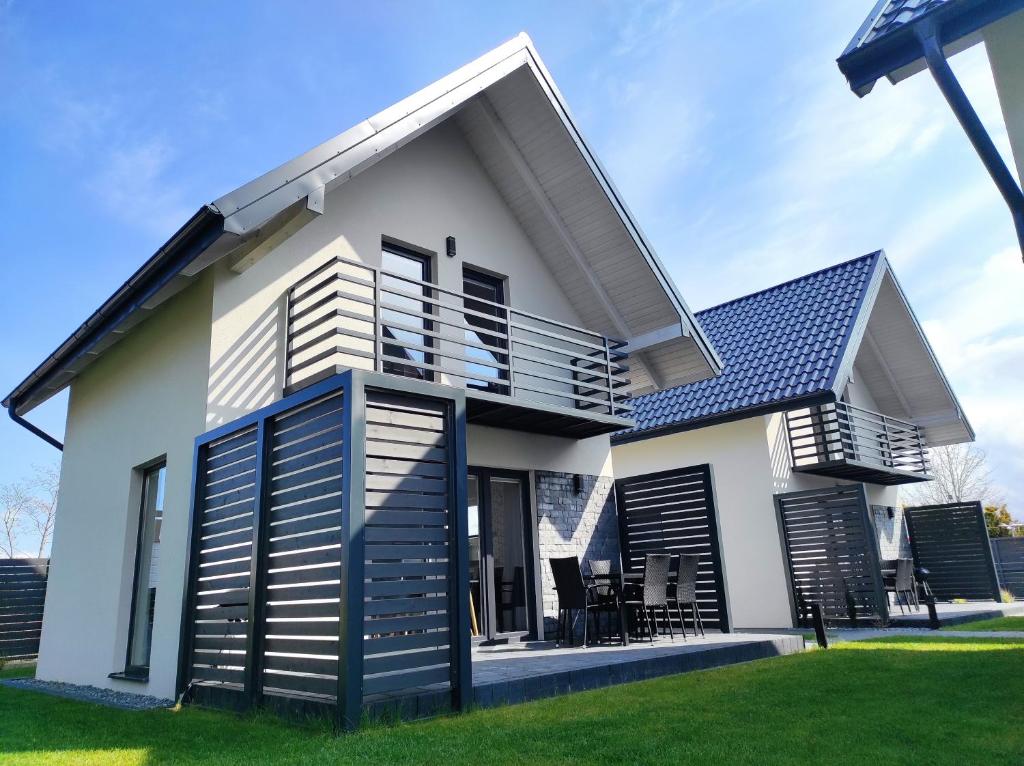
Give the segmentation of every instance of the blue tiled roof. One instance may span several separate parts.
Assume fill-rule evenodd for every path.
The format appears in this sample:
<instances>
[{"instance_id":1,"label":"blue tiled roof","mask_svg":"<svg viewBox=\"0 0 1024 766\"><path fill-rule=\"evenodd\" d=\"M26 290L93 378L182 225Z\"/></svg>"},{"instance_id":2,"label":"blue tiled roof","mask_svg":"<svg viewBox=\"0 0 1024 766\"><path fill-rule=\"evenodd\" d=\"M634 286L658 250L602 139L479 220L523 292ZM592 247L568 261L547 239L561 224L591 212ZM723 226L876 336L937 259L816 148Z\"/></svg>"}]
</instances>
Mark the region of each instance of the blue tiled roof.
<instances>
[{"instance_id":1,"label":"blue tiled roof","mask_svg":"<svg viewBox=\"0 0 1024 766\"><path fill-rule=\"evenodd\" d=\"M635 427L614 435L621 438L648 431L734 417L741 412L823 395L830 392L865 294L882 255L876 252L705 310L696 315L723 361L723 373L717 377L634 398Z\"/></svg>"},{"instance_id":2,"label":"blue tiled roof","mask_svg":"<svg viewBox=\"0 0 1024 766\"><path fill-rule=\"evenodd\" d=\"M927 13L952 1L950 0L887 0L877 12L860 40L855 44L863 46L912 23L919 19Z\"/></svg>"}]
</instances>

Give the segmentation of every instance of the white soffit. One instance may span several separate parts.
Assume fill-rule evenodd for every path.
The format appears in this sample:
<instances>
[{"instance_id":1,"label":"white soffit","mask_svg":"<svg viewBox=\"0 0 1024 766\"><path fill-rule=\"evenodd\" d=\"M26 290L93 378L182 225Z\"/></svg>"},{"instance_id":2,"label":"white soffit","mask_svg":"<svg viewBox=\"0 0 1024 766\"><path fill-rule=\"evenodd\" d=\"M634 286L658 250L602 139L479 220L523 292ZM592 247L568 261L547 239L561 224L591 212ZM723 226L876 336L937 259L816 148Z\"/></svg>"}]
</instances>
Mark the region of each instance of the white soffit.
<instances>
[{"instance_id":1,"label":"white soffit","mask_svg":"<svg viewBox=\"0 0 1024 766\"><path fill-rule=\"evenodd\" d=\"M580 136L565 105L527 36L523 34L360 124L217 200L213 205L225 218L225 230L245 236L305 197L316 201L309 208L322 213L324 194L453 115L486 170L548 264L585 326L632 343L636 337L660 333L663 341L631 360L650 369L637 371L647 384L673 386L705 378L720 371L720 361L597 161Z\"/></svg>"},{"instance_id":2,"label":"white soffit","mask_svg":"<svg viewBox=\"0 0 1024 766\"><path fill-rule=\"evenodd\" d=\"M900 287L886 264L886 272L873 305L856 359L857 372L881 411L901 416L920 425L929 444L935 446L972 441L974 434Z\"/></svg>"}]
</instances>

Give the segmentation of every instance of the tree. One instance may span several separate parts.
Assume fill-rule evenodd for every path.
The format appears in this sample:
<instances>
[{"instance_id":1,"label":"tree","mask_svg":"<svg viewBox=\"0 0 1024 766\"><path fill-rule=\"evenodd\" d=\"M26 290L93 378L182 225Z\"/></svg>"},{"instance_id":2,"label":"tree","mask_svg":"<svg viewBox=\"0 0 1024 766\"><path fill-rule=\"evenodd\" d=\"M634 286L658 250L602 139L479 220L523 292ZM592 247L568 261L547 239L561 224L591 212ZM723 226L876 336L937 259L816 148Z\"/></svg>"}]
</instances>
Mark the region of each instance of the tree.
<instances>
[{"instance_id":1,"label":"tree","mask_svg":"<svg viewBox=\"0 0 1024 766\"><path fill-rule=\"evenodd\" d=\"M910 503L927 505L975 501L985 501L991 494L990 474L984 451L970 444L959 444L929 449L933 480L919 484L908 492Z\"/></svg>"},{"instance_id":2,"label":"tree","mask_svg":"<svg viewBox=\"0 0 1024 766\"><path fill-rule=\"evenodd\" d=\"M29 511L29 522L39 537L38 558L43 558L51 539L56 514L60 475L58 466L52 464L47 466L35 466L35 475L32 481L32 487L35 492Z\"/></svg>"},{"instance_id":3,"label":"tree","mask_svg":"<svg viewBox=\"0 0 1024 766\"><path fill-rule=\"evenodd\" d=\"M1013 523L1013 519L1007 509L1006 503L1001 505L985 505L984 510L985 521L988 529L989 538L1002 537L1008 537L1012 536L1012 529L1010 525Z\"/></svg>"},{"instance_id":4,"label":"tree","mask_svg":"<svg viewBox=\"0 0 1024 766\"><path fill-rule=\"evenodd\" d=\"M17 545L19 534L25 529L34 499L21 482L15 482L0 487L0 538L0 554L7 558L14 558L18 550Z\"/></svg>"}]
</instances>

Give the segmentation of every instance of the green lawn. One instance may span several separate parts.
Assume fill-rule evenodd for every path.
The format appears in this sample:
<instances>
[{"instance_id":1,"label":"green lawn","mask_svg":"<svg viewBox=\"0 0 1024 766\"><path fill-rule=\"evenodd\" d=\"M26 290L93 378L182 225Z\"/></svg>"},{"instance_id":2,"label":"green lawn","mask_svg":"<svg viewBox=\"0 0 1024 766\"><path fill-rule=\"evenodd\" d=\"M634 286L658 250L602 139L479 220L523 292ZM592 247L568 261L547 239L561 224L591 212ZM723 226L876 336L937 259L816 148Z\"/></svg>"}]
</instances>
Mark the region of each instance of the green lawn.
<instances>
[{"instance_id":1,"label":"green lawn","mask_svg":"<svg viewBox=\"0 0 1024 766\"><path fill-rule=\"evenodd\" d=\"M944 628L942 630L955 631L1020 631L1024 632L1024 616L1007 616L965 623Z\"/></svg>"},{"instance_id":2,"label":"green lawn","mask_svg":"<svg viewBox=\"0 0 1024 766\"><path fill-rule=\"evenodd\" d=\"M645 682L419 723L374 727L340 738L322 728L302 728L265 717L241 717L202 710L121 712L0 686L0 764L330 764L355 762L471 764L538 763L637 763L750 764L771 763L1010 764L1024 761L1024 641L951 637L898 637L840 644L833 649Z\"/></svg>"}]
</instances>

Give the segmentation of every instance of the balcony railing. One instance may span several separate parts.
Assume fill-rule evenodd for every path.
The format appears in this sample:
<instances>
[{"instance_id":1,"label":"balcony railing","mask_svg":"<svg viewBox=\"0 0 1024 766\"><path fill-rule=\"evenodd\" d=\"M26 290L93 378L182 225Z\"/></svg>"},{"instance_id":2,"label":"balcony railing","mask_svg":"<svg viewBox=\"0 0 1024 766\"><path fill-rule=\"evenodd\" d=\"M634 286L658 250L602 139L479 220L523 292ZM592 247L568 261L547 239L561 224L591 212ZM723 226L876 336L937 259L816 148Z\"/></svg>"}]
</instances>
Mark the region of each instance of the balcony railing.
<instances>
[{"instance_id":1,"label":"balcony railing","mask_svg":"<svg viewBox=\"0 0 1024 766\"><path fill-rule=\"evenodd\" d=\"M630 416L625 344L585 329L414 278L337 257L302 278L288 292L285 374L286 390L295 390L340 368L354 367L463 387L478 398L499 401L505 399L571 409L582 415Z\"/></svg>"},{"instance_id":2,"label":"balcony railing","mask_svg":"<svg viewBox=\"0 0 1024 766\"><path fill-rule=\"evenodd\" d=\"M823 475L872 481L877 483L896 484L929 479L929 464L926 445L918 425L850 405L844 402L834 402L790 412L786 416L790 450L795 470Z\"/></svg>"}]
</instances>

